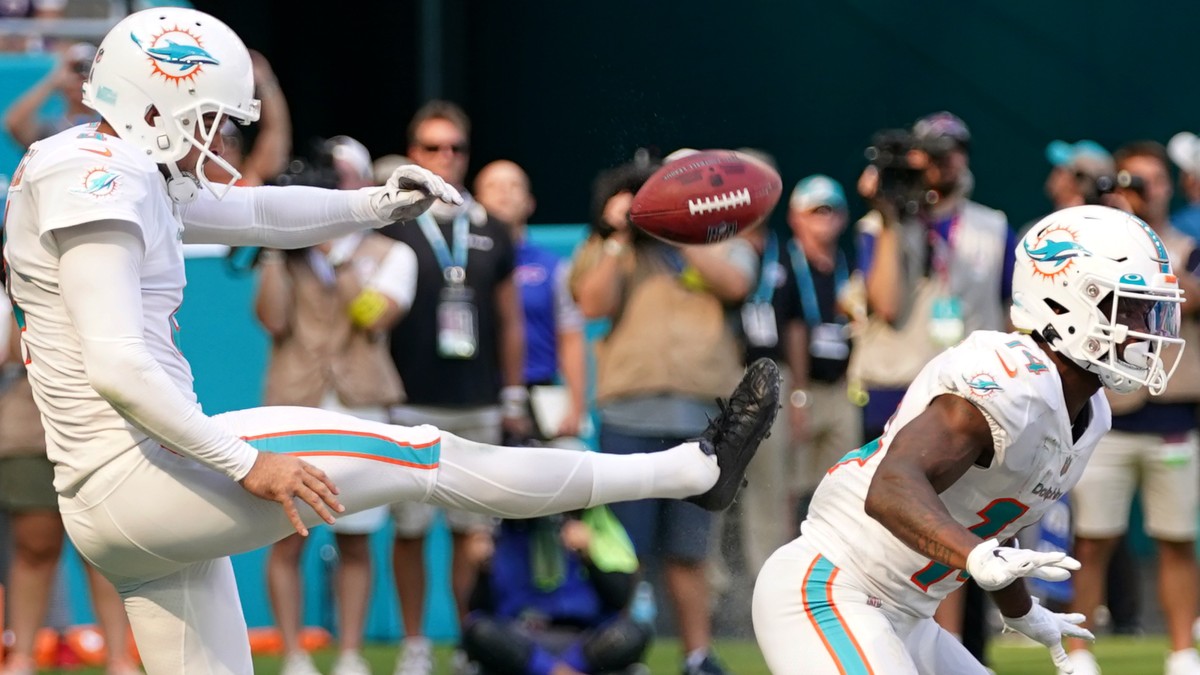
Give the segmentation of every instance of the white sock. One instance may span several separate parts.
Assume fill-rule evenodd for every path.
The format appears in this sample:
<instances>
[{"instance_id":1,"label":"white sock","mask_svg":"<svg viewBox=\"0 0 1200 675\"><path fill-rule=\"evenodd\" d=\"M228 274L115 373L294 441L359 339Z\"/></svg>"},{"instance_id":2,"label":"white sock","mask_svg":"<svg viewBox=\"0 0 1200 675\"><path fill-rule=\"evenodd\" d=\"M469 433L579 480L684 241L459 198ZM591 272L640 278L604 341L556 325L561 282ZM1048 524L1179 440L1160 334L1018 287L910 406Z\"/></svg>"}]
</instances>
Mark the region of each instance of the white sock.
<instances>
[{"instance_id":1,"label":"white sock","mask_svg":"<svg viewBox=\"0 0 1200 675\"><path fill-rule=\"evenodd\" d=\"M705 454L694 441L658 453L617 455L548 448L512 448L475 443L443 432L437 483L428 501L434 504L489 514L504 518L527 518L579 509L604 503L650 498L681 498L702 493L714 485L720 473L715 458Z\"/></svg>"}]
</instances>

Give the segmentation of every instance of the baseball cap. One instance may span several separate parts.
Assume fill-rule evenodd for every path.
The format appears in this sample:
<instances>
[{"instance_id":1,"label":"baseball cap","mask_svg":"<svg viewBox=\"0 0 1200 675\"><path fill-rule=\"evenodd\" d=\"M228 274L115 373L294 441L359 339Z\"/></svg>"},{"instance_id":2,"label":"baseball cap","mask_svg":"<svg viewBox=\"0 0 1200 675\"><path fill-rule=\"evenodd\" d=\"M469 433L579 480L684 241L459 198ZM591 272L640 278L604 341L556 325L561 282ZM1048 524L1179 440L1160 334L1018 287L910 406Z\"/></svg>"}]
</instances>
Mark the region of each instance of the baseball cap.
<instances>
[{"instance_id":1,"label":"baseball cap","mask_svg":"<svg viewBox=\"0 0 1200 675\"><path fill-rule=\"evenodd\" d=\"M947 111L941 111L924 116L913 124L912 134L918 145L930 149L950 149L945 146L948 142L954 142L966 151L969 147L971 137L968 127L962 119Z\"/></svg>"},{"instance_id":2,"label":"baseball cap","mask_svg":"<svg viewBox=\"0 0 1200 675\"><path fill-rule=\"evenodd\" d=\"M1182 171L1200 177L1200 137L1191 132L1185 131L1176 134L1170 139L1167 145L1167 152L1170 158Z\"/></svg>"},{"instance_id":3,"label":"baseball cap","mask_svg":"<svg viewBox=\"0 0 1200 675\"><path fill-rule=\"evenodd\" d=\"M1100 144L1091 140L1083 139L1071 144L1061 140L1054 140L1047 145L1045 152L1047 160L1055 167L1069 167L1092 174L1099 175L1113 172L1114 168L1113 159L1110 153Z\"/></svg>"},{"instance_id":4,"label":"baseball cap","mask_svg":"<svg viewBox=\"0 0 1200 675\"><path fill-rule=\"evenodd\" d=\"M86 77L90 69L97 50L96 46L87 42L78 42L71 45L63 54L63 58L66 63L70 64L72 69L80 75Z\"/></svg>"},{"instance_id":5,"label":"baseball cap","mask_svg":"<svg viewBox=\"0 0 1200 675\"><path fill-rule=\"evenodd\" d=\"M373 168L370 153L362 143L351 137L345 135L333 136L328 141L328 146L331 154L334 159L346 161L363 179L373 179Z\"/></svg>"},{"instance_id":6,"label":"baseball cap","mask_svg":"<svg viewBox=\"0 0 1200 675\"><path fill-rule=\"evenodd\" d=\"M66 49L64 58L71 62L86 62L90 64L94 58L97 50L96 46L88 42L76 42Z\"/></svg>"},{"instance_id":7,"label":"baseball cap","mask_svg":"<svg viewBox=\"0 0 1200 675\"><path fill-rule=\"evenodd\" d=\"M806 177L797 183L790 196L789 204L790 208L806 211L822 206L828 206L838 210L845 210L847 205L843 189L839 183L830 177L820 174L816 174Z\"/></svg>"}]
</instances>

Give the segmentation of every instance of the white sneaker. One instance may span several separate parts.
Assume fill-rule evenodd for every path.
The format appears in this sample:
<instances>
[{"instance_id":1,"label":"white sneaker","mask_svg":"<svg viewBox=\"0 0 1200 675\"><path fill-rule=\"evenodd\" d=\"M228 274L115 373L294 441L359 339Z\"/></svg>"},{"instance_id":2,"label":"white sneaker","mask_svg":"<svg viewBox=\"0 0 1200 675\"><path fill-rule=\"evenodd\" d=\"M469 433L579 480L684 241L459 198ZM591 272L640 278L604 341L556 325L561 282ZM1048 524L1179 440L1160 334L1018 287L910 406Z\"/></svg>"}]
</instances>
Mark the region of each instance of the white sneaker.
<instances>
[{"instance_id":1,"label":"white sneaker","mask_svg":"<svg viewBox=\"0 0 1200 675\"><path fill-rule=\"evenodd\" d=\"M294 652L289 654L285 657L280 671L280 675L321 675L315 666L309 654L305 652Z\"/></svg>"},{"instance_id":2,"label":"white sneaker","mask_svg":"<svg viewBox=\"0 0 1200 675\"><path fill-rule=\"evenodd\" d=\"M1200 675L1200 655L1195 648L1188 648L1171 653L1166 660L1164 675Z\"/></svg>"},{"instance_id":3,"label":"white sneaker","mask_svg":"<svg viewBox=\"0 0 1200 675\"><path fill-rule=\"evenodd\" d=\"M1091 651L1084 649L1080 649L1069 652L1068 657L1074 669L1074 675L1100 675L1101 671L1095 658ZM1064 675L1066 671L1058 670L1058 675Z\"/></svg>"},{"instance_id":4,"label":"white sneaker","mask_svg":"<svg viewBox=\"0 0 1200 675\"><path fill-rule=\"evenodd\" d=\"M431 675L433 669L432 646L429 640L423 637L405 639L394 670L392 675Z\"/></svg>"},{"instance_id":5,"label":"white sneaker","mask_svg":"<svg viewBox=\"0 0 1200 675\"><path fill-rule=\"evenodd\" d=\"M461 649L455 649L452 654L451 667L451 671L452 675L478 675L479 668L475 663L471 662L465 651Z\"/></svg>"},{"instance_id":6,"label":"white sneaker","mask_svg":"<svg viewBox=\"0 0 1200 675\"><path fill-rule=\"evenodd\" d=\"M342 651L336 661L330 675L371 675L370 666L360 653L353 651Z\"/></svg>"}]
</instances>

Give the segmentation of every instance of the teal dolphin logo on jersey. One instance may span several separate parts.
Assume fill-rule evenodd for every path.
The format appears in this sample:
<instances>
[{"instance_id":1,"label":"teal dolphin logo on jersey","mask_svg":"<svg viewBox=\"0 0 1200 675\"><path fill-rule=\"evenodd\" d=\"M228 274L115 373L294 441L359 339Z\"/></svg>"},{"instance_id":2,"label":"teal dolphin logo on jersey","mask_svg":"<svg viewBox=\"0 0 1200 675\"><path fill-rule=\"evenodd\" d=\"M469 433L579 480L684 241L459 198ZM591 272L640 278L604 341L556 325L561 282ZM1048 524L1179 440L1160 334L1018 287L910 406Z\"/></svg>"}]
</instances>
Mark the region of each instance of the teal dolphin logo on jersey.
<instances>
[{"instance_id":1,"label":"teal dolphin logo on jersey","mask_svg":"<svg viewBox=\"0 0 1200 675\"><path fill-rule=\"evenodd\" d=\"M176 26L150 38L144 42L131 32L130 38L152 62L155 73L162 76L168 81L178 84L180 80L191 80L207 65L220 65L220 61L203 47L199 36L192 33L187 29Z\"/></svg>"},{"instance_id":2,"label":"teal dolphin logo on jersey","mask_svg":"<svg viewBox=\"0 0 1200 675\"><path fill-rule=\"evenodd\" d=\"M1001 385L997 383L995 378L991 375L987 373L979 373L965 380L972 393L984 397L990 396L1004 389Z\"/></svg>"},{"instance_id":3,"label":"teal dolphin logo on jersey","mask_svg":"<svg viewBox=\"0 0 1200 675\"><path fill-rule=\"evenodd\" d=\"M1034 261L1044 263L1053 263L1055 267L1059 267L1072 258L1092 255L1084 247L1073 241L1061 241L1049 240L1041 243L1040 248L1030 249L1028 242L1024 243L1025 252Z\"/></svg>"},{"instance_id":4,"label":"teal dolphin logo on jersey","mask_svg":"<svg viewBox=\"0 0 1200 675\"><path fill-rule=\"evenodd\" d=\"M70 192L77 194L83 194L95 197L106 197L114 193L118 186L119 174L111 172L104 168L95 168L90 170L84 175L81 187L72 188Z\"/></svg>"}]
</instances>

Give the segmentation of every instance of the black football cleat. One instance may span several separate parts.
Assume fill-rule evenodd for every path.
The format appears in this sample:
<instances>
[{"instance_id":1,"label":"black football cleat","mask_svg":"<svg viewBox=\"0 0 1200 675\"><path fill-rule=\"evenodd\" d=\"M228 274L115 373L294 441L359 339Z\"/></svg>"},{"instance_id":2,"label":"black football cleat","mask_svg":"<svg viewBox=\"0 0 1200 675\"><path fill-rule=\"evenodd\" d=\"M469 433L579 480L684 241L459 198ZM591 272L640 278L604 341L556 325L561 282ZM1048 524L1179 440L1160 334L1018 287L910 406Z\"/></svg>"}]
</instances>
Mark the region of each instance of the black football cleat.
<instances>
[{"instance_id":1,"label":"black football cleat","mask_svg":"<svg viewBox=\"0 0 1200 675\"><path fill-rule=\"evenodd\" d=\"M711 420L698 441L705 453L716 457L721 473L715 485L705 493L686 499L710 511L720 511L731 505L744 482L744 475L762 440L768 435L780 406L781 375L775 362L767 358L760 358L751 364L728 400L717 399L721 411L717 418Z\"/></svg>"}]
</instances>

